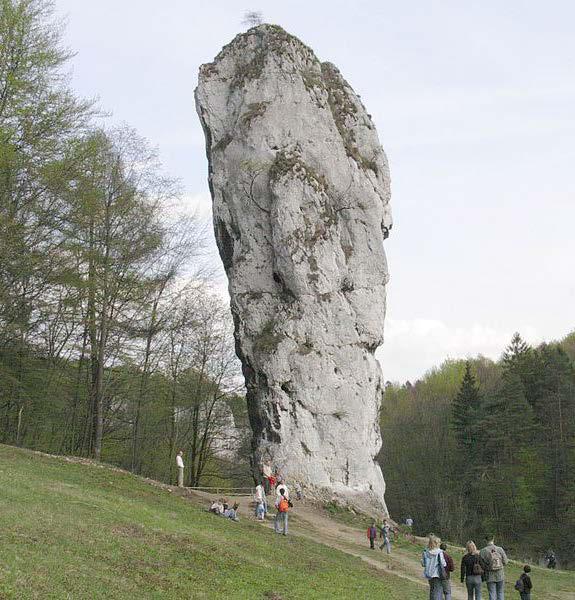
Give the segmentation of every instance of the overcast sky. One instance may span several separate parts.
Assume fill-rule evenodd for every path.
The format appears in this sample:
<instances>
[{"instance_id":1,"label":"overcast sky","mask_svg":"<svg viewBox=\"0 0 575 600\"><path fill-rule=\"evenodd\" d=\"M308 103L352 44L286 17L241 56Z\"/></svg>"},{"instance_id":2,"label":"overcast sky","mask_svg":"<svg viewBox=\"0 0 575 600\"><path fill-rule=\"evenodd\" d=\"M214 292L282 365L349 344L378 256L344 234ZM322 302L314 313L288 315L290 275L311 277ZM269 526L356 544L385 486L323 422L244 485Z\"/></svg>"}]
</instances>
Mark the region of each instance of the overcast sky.
<instances>
[{"instance_id":1,"label":"overcast sky","mask_svg":"<svg viewBox=\"0 0 575 600\"><path fill-rule=\"evenodd\" d=\"M204 142L192 99L199 65L208 61L241 30L244 10L263 10L265 21L279 24L313 48L320 59L334 62L361 97L374 119L391 167L394 228L386 244L391 273L384 349L378 351L386 380L415 379L444 359L482 354L496 359L516 329L530 342L561 338L575 327L575 34L575 1L426 0L394 2L325 0L246 2L181 0L55 0L59 11L67 17L66 43L78 53L73 60L72 86L83 96L99 96L101 106L113 113L112 121L129 123L158 147L167 171L183 179L187 204L209 211Z\"/></svg>"}]
</instances>

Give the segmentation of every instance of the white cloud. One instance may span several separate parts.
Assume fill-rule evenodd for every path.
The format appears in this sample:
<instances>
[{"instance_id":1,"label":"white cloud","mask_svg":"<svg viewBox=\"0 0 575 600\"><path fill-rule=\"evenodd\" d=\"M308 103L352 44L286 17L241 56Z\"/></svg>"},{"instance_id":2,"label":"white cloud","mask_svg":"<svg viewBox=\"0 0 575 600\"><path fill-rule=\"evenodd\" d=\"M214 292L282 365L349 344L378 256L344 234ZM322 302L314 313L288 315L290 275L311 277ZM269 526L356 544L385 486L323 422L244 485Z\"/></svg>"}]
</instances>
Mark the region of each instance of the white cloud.
<instances>
[{"instance_id":1,"label":"white cloud","mask_svg":"<svg viewBox=\"0 0 575 600\"><path fill-rule=\"evenodd\" d=\"M210 194L207 192L196 192L183 194L175 206L176 211L185 215L195 215L201 218L211 219L212 215L212 202Z\"/></svg>"},{"instance_id":2,"label":"white cloud","mask_svg":"<svg viewBox=\"0 0 575 600\"><path fill-rule=\"evenodd\" d=\"M409 320L387 318L386 323L386 332L384 345L378 350L377 355L382 365L385 380L395 381L416 380L431 368L440 365L446 358L459 359L476 356L480 354L493 359L498 359L509 342L514 331L510 329L498 329L478 323L463 327L452 326L438 319L420 318ZM533 344L539 343L542 339L533 326L525 325L520 331L525 340Z\"/></svg>"}]
</instances>

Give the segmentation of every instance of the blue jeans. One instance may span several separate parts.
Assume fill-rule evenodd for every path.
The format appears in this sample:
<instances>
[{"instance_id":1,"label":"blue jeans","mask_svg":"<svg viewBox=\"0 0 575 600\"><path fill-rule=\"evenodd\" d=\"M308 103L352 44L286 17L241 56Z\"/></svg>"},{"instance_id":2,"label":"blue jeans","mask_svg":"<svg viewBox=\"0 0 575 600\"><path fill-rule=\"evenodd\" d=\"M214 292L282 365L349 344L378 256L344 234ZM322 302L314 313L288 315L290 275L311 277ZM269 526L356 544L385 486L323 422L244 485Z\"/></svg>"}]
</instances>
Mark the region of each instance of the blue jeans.
<instances>
[{"instance_id":1,"label":"blue jeans","mask_svg":"<svg viewBox=\"0 0 575 600\"><path fill-rule=\"evenodd\" d=\"M443 592L442 583L439 577L435 577L428 580L430 588L429 593L429 600L443 600L442 595L443 597Z\"/></svg>"},{"instance_id":2,"label":"blue jeans","mask_svg":"<svg viewBox=\"0 0 575 600\"><path fill-rule=\"evenodd\" d=\"M466 584L468 596L468 600L481 600L481 594L482 590L481 588L482 584L482 580L480 575L475 575L469 576L469 574L466 578Z\"/></svg>"},{"instance_id":3,"label":"blue jeans","mask_svg":"<svg viewBox=\"0 0 575 600\"><path fill-rule=\"evenodd\" d=\"M504 600L504 581L499 581L497 582L487 582L487 585L489 593L489 600Z\"/></svg>"},{"instance_id":4,"label":"blue jeans","mask_svg":"<svg viewBox=\"0 0 575 600\"><path fill-rule=\"evenodd\" d=\"M288 535L288 512L281 512L277 511L274 523L274 528L276 533L283 533L283 535Z\"/></svg>"},{"instance_id":5,"label":"blue jeans","mask_svg":"<svg viewBox=\"0 0 575 600\"><path fill-rule=\"evenodd\" d=\"M446 580L441 580L442 591L444 600L451 600L451 583L449 579L444 579Z\"/></svg>"},{"instance_id":6,"label":"blue jeans","mask_svg":"<svg viewBox=\"0 0 575 600\"><path fill-rule=\"evenodd\" d=\"M385 537L383 538L383 542L380 546L380 550L383 550L384 546L386 549L387 554L391 554L391 544L389 539Z\"/></svg>"}]
</instances>

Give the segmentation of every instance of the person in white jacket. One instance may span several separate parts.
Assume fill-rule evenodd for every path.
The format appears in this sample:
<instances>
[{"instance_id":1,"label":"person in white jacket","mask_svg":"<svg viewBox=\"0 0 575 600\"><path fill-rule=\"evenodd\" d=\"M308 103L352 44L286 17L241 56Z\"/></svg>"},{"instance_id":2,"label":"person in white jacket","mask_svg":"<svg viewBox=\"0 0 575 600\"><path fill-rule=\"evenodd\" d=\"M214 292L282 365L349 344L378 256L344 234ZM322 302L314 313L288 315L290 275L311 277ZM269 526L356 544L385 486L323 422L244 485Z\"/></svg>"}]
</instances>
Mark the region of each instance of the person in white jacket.
<instances>
[{"instance_id":1,"label":"person in white jacket","mask_svg":"<svg viewBox=\"0 0 575 600\"><path fill-rule=\"evenodd\" d=\"M268 509L266 495L263 483L259 483L255 489L255 493L254 498L256 505L256 517L260 520L264 520Z\"/></svg>"},{"instance_id":2,"label":"person in white jacket","mask_svg":"<svg viewBox=\"0 0 575 600\"><path fill-rule=\"evenodd\" d=\"M283 479L279 479L279 481L276 488L276 501L275 503L277 507L277 505L281 499L282 495L283 496L287 499L285 500L289 500L289 490Z\"/></svg>"},{"instance_id":3,"label":"person in white jacket","mask_svg":"<svg viewBox=\"0 0 575 600\"><path fill-rule=\"evenodd\" d=\"M443 596L442 579L441 574L445 573L446 561L442 551L439 547L441 542L440 538L430 533L428 540L428 547L423 551L421 564L424 568L424 575L429 583L429 600L442 600Z\"/></svg>"},{"instance_id":4,"label":"person in white jacket","mask_svg":"<svg viewBox=\"0 0 575 600\"><path fill-rule=\"evenodd\" d=\"M184 471L183 452L184 451L180 450L177 455L176 458L176 463L178 471L178 487L183 487L184 483Z\"/></svg>"}]
</instances>

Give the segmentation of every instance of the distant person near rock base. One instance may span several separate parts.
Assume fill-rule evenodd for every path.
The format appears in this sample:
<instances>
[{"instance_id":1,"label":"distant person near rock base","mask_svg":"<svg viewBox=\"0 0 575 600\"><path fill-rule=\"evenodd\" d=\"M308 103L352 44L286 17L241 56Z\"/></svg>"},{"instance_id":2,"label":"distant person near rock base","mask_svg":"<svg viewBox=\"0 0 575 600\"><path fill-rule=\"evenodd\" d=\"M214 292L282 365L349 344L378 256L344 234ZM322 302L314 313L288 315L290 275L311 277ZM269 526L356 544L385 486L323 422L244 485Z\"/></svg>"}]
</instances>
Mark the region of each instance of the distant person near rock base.
<instances>
[{"instance_id":1,"label":"distant person near rock base","mask_svg":"<svg viewBox=\"0 0 575 600\"><path fill-rule=\"evenodd\" d=\"M263 482L260 482L256 487L255 491L254 498L256 505L256 519L264 521L267 513L267 501L266 494Z\"/></svg>"},{"instance_id":2,"label":"distant person near rock base","mask_svg":"<svg viewBox=\"0 0 575 600\"><path fill-rule=\"evenodd\" d=\"M382 540L382 544L380 546L380 551L385 547L387 554L391 554L392 547L391 546L391 539L392 529L390 525L388 524L387 520L384 520L380 528L380 539Z\"/></svg>"},{"instance_id":3,"label":"distant person near rock base","mask_svg":"<svg viewBox=\"0 0 575 600\"><path fill-rule=\"evenodd\" d=\"M377 537L377 529L374 521L368 528L367 531L367 537L369 541L370 545L370 549L375 549L375 541Z\"/></svg>"},{"instance_id":4,"label":"distant person near rock base","mask_svg":"<svg viewBox=\"0 0 575 600\"><path fill-rule=\"evenodd\" d=\"M181 449L176 456L176 462L178 473L178 479L177 483L178 487L184 487L184 471L183 452Z\"/></svg>"},{"instance_id":5,"label":"distant person near rock base","mask_svg":"<svg viewBox=\"0 0 575 600\"><path fill-rule=\"evenodd\" d=\"M282 533L285 537L288 533L288 514L290 506L289 500L284 494L285 489L281 488L279 498L275 503L276 509L276 515L274 523L274 529L276 533Z\"/></svg>"}]
</instances>

